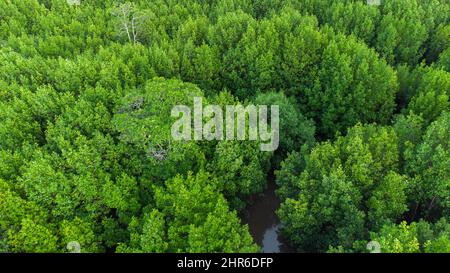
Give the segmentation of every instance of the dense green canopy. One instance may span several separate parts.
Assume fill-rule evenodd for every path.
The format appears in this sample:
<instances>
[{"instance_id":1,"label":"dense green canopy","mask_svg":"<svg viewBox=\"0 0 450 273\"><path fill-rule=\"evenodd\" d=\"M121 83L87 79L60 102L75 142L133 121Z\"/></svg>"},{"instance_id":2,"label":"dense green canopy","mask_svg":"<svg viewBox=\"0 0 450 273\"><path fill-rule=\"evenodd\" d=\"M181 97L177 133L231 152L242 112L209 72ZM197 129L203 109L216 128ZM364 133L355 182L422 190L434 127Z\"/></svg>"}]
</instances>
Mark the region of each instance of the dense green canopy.
<instances>
[{"instance_id":1,"label":"dense green canopy","mask_svg":"<svg viewBox=\"0 0 450 273\"><path fill-rule=\"evenodd\" d=\"M379 241L382 252L450 252L450 153L450 3L445 0L384 0L380 6L366 4L366 0L224 0L80 1L79 6L60 0L7 0L0 3L0 252L68 252L67 243L77 241L83 252L258 252L259 248L238 216L254 195L265 190L269 173L275 170L281 204L278 214L284 227L282 231L294 247L304 251L366 252L367 241ZM170 131L174 120L170 110L176 105L193 106L193 97L201 97L205 105L280 105L280 147L275 152L262 152L257 141L174 141Z\"/></svg>"}]
</instances>

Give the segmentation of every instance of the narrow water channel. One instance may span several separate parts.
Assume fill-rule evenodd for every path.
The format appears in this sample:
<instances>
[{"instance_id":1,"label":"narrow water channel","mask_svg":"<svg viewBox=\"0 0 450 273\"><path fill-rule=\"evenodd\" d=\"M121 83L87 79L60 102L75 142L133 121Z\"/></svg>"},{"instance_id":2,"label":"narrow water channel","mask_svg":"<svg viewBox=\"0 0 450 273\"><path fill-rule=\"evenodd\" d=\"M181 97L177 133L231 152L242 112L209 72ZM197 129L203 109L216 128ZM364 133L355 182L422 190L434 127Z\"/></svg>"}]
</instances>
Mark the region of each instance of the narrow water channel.
<instances>
[{"instance_id":1,"label":"narrow water channel","mask_svg":"<svg viewBox=\"0 0 450 273\"><path fill-rule=\"evenodd\" d=\"M281 235L280 228L281 224L276 212L280 205L280 199L275 195L276 185L274 175L270 174L268 177L268 182L267 189L263 192L251 198L250 203L242 213L242 220L244 224L248 224L250 232L256 242L261 248L263 253L291 253L295 251Z\"/></svg>"}]
</instances>

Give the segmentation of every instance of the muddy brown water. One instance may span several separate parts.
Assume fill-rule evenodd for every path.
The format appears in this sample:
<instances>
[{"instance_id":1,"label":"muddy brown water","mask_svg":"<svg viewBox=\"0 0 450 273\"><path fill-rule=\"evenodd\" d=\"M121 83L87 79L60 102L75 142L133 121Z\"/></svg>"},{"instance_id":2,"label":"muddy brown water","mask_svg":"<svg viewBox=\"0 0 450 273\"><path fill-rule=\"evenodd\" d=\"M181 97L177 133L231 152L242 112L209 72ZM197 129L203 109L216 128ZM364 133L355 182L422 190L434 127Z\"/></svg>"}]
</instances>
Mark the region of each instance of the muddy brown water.
<instances>
[{"instance_id":1,"label":"muddy brown water","mask_svg":"<svg viewBox=\"0 0 450 273\"><path fill-rule=\"evenodd\" d=\"M277 187L273 175L269 175L267 187L265 191L252 197L248 206L243 211L241 217L243 223L248 224L250 232L254 240L261 248L263 253L291 253L295 252L295 249L289 245L288 241L281 235L281 224L276 212L280 205L280 201L275 192Z\"/></svg>"}]
</instances>

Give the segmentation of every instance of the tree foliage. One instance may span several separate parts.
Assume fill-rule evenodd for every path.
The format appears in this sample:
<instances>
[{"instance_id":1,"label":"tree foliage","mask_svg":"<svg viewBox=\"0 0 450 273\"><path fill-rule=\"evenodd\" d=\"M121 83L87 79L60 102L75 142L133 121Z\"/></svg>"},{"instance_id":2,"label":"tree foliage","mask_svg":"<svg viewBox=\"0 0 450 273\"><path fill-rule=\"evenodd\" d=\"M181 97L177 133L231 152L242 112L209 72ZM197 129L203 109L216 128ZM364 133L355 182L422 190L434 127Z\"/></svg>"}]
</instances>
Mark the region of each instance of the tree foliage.
<instances>
[{"instance_id":1,"label":"tree foliage","mask_svg":"<svg viewBox=\"0 0 450 273\"><path fill-rule=\"evenodd\" d=\"M277 169L278 195L283 203L279 211L286 237L301 250L366 252L365 244L370 240L380 240L384 252L449 252L449 132L450 52L449 41L450 3L444 0L383 0L380 6L369 5L363 0L280 0L143 1L83 0L78 6L59 0L7 0L0 3L0 252L68 252L67 243L78 242L82 252L256 252L260 250L239 218L252 196L265 190L271 170ZM280 105L280 148L273 153L260 151L257 141L176 141L171 137L172 109L175 105L193 106L193 97L201 97L204 105Z\"/></svg>"}]
</instances>

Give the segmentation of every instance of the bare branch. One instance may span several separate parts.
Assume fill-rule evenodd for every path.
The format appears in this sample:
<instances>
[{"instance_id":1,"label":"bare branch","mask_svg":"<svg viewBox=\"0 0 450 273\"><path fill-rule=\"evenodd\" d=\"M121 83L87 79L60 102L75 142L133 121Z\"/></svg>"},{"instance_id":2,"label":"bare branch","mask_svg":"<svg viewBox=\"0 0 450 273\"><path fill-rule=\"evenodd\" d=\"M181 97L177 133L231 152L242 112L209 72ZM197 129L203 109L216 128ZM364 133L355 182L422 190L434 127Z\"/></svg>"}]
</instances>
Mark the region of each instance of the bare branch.
<instances>
[{"instance_id":1,"label":"bare branch","mask_svg":"<svg viewBox=\"0 0 450 273\"><path fill-rule=\"evenodd\" d=\"M129 42L136 43L138 42L138 40L141 24L145 16L139 15L138 11L135 7L133 3L125 3L116 7L112 13L118 20L119 28L119 33L125 33L127 37Z\"/></svg>"}]
</instances>

